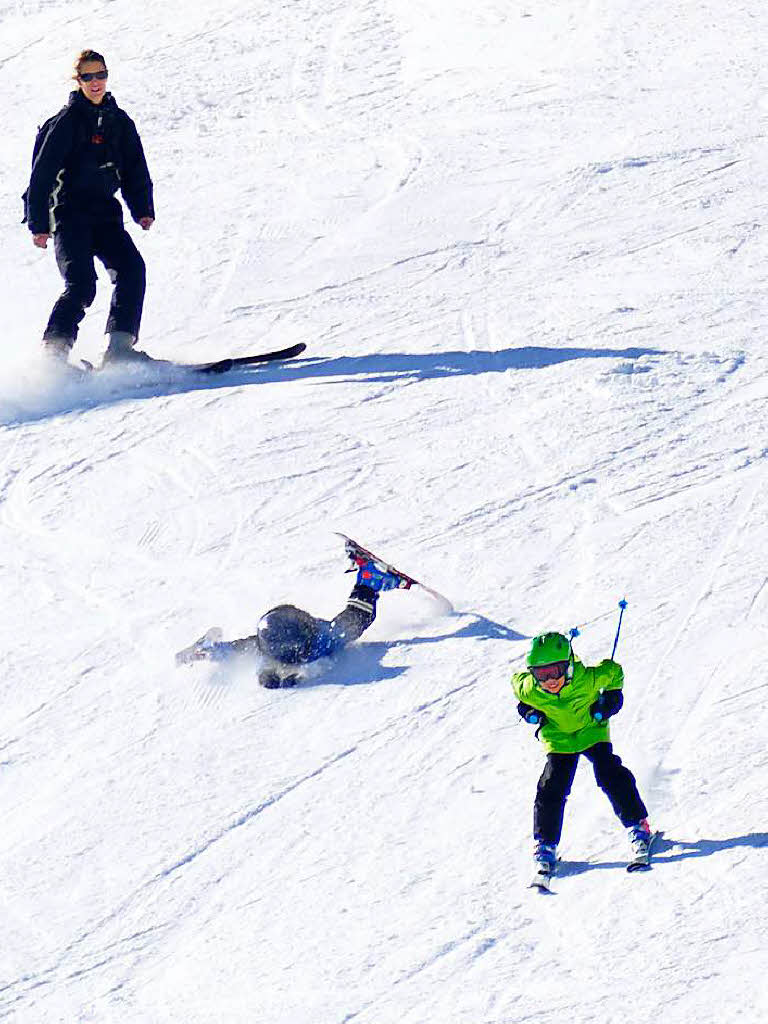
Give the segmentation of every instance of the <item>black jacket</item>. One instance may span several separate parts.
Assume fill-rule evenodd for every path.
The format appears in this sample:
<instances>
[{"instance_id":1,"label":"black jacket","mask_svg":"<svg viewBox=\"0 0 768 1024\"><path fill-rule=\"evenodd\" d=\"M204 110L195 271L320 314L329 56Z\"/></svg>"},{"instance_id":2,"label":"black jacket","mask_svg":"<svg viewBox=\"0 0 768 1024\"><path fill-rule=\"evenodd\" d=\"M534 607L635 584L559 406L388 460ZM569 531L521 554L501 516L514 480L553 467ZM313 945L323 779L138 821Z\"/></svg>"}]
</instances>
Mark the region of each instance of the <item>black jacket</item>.
<instances>
[{"instance_id":1,"label":"black jacket","mask_svg":"<svg viewBox=\"0 0 768 1024\"><path fill-rule=\"evenodd\" d=\"M117 104L109 92L99 105L93 104L78 90L70 94L68 104L44 126L36 143L30 182L25 198L25 216L32 234L52 233L62 221L73 217L90 221L122 221L122 209L115 195L119 188L134 220L154 216L153 188L140 139L134 122Z\"/></svg>"}]
</instances>

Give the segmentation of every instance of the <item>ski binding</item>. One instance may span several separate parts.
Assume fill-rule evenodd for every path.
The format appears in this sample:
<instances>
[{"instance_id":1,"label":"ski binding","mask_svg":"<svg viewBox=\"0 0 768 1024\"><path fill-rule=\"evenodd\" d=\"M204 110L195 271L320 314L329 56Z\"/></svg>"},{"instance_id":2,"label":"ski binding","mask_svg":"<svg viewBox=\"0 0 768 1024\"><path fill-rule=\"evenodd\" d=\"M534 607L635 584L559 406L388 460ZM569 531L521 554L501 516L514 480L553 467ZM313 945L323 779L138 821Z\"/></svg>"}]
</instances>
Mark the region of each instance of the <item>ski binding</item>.
<instances>
[{"instance_id":1,"label":"ski binding","mask_svg":"<svg viewBox=\"0 0 768 1024\"><path fill-rule=\"evenodd\" d=\"M343 538L346 552L351 561L357 566L364 561L372 561L383 571L397 575L404 581L403 590L415 585L420 587L442 606L446 614L454 612L452 603L443 595L393 566L345 534L337 532L337 535Z\"/></svg>"}]
</instances>

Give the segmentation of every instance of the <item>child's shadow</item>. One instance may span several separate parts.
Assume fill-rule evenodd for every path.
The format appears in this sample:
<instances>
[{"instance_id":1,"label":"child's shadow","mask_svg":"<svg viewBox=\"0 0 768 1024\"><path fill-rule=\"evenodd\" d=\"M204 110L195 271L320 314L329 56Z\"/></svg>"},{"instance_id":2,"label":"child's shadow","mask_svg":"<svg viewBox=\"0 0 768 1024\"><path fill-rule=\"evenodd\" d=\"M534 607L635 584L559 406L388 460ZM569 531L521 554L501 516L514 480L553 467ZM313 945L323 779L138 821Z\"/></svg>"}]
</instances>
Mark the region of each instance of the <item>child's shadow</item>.
<instances>
[{"instance_id":1,"label":"child's shadow","mask_svg":"<svg viewBox=\"0 0 768 1024\"><path fill-rule=\"evenodd\" d=\"M695 842L687 842L680 840L669 839L662 837L658 850L666 855L661 858L664 862L672 862L694 858L710 856L723 850L744 847L756 849L768 846L768 833L750 833L742 836L717 840L702 839Z\"/></svg>"},{"instance_id":2,"label":"child's shadow","mask_svg":"<svg viewBox=\"0 0 768 1024\"><path fill-rule=\"evenodd\" d=\"M696 857L706 857L727 849L740 847L757 848L768 847L768 833L752 833L742 836L718 840L709 840L705 839L694 842L687 842L662 836L657 840L654 846L651 864L664 864ZM564 861L558 871L561 876L576 875L593 870L615 869L626 866L627 860L594 862L584 861Z\"/></svg>"}]
</instances>

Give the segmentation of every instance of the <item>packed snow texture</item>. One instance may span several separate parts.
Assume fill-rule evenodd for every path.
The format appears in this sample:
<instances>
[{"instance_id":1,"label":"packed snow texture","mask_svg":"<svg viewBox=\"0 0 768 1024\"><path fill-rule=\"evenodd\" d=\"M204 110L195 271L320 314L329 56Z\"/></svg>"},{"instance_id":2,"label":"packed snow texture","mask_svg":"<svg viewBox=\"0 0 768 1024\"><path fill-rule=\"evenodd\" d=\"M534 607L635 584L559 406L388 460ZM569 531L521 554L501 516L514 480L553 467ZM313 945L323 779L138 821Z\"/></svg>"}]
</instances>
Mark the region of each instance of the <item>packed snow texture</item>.
<instances>
[{"instance_id":1,"label":"packed snow texture","mask_svg":"<svg viewBox=\"0 0 768 1024\"><path fill-rule=\"evenodd\" d=\"M169 2L0 0L0 87L4 117L0 170L0 355L0 651L0 1020L23 1024L621 1024L768 1021L768 814L767 779L768 449L765 240L768 7L753 0L529 4L498 0L334 0ZM38 251L19 222L35 127L66 100L71 56L84 45L106 53L112 93L138 123L156 186L157 221L150 233L130 228L149 266L142 346L157 356L186 363L307 342L305 359L211 378L113 373L65 382L40 366L39 339L60 284L52 251ZM651 873L626 874L627 839L584 763L566 812L561 872L549 897L529 891L532 801L544 752L517 715L509 682L536 631L582 627L575 649L589 663L610 655L622 596L629 600L617 654L626 671L625 707L613 723L614 747L636 774L654 826L665 830ZM328 617L343 608L349 585L340 529L452 598L457 612L445 616L422 589L384 594L375 626L333 664L320 665L298 690L264 691L247 664L174 668L173 653L215 624L229 637L251 634L261 611L286 600ZM103 273L74 356L99 363L110 285Z\"/></svg>"}]
</instances>

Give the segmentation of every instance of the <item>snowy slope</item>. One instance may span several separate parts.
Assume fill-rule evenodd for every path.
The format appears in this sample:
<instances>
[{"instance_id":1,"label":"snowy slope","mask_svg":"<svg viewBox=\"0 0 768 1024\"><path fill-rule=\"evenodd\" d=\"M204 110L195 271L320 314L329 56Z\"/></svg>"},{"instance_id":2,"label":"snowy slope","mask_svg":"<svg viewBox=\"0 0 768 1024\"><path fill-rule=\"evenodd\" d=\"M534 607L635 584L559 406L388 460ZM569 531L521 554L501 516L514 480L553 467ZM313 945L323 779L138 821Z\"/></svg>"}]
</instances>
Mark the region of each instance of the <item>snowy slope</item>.
<instances>
[{"instance_id":1,"label":"snowy slope","mask_svg":"<svg viewBox=\"0 0 768 1024\"><path fill-rule=\"evenodd\" d=\"M136 4L0 0L0 79L6 139L0 155L0 295L5 321L0 347L0 557L4 596L0 627L0 1020L23 1024L428 1024L768 1022L766 696L763 666L768 630L768 354L763 340L767 10L753 1L731 9L710 0L529 5L489 0L259 3L171 0L142 14ZM106 52L114 94L138 122L156 183L157 225L135 235L150 269L142 345L160 357L190 362L306 341L307 359L214 380L161 379L136 387L118 376L75 385L44 378L35 349L59 283L52 254L35 251L18 218L35 125L66 100L69 56L85 44ZM630 601L618 653L627 673L626 703L612 734L666 837L652 873L627 876L623 833L583 765L566 814L563 874L549 898L528 891L531 806L543 752L516 714L508 680L537 630L583 626L576 650L588 662L610 654L620 597ZM294 691L263 691L244 667L174 669L172 653L213 624L242 637L268 606L290 600L328 617L341 608L350 585L336 529L351 534L453 598L457 612L447 617L420 591L388 593L366 638ZM82 357L99 359L108 291L104 279L78 345Z\"/></svg>"}]
</instances>

